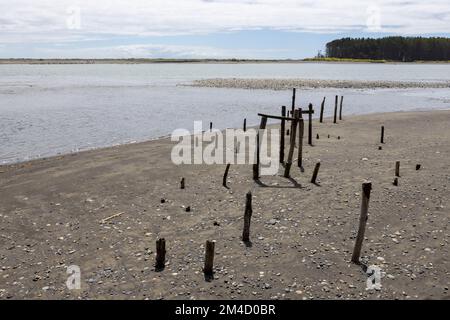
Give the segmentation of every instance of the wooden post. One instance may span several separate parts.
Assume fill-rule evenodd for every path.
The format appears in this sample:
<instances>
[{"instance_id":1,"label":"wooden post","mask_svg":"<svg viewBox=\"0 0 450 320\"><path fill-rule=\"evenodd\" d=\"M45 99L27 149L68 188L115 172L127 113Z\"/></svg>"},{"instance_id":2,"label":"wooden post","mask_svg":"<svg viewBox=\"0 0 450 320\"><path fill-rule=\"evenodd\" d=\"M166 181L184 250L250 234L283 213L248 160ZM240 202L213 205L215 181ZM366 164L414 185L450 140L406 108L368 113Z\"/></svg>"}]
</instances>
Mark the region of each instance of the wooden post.
<instances>
[{"instance_id":1,"label":"wooden post","mask_svg":"<svg viewBox=\"0 0 450 320\"><path fill-rule=\"evenodd\" d=\"M360 254L363 242L366 225L368 217L368 211L370 195L371 190L372 186L371 182L364 182L362 185L362 197L361 210L359 226L358 233L356 239L355 245L351 261L355 263L359 263Z\"/></svg>"},{"instance_id":2,"label":"wooden post","mask_svg":"<svg viewBox=\"0 0 450 320\"><path fill-rule=\"evenodd\" d=\"M384 143L384 126L381 126L381 143Z\"/></svg>"},{"instance_id":3,"label":"wooden post","mask_svg":"<svg viewBox=\"0 0 450 320\"><path fill-rule=\"evenodd\" d=\"M243 129L244 132L246 132L246 118L244 118Z\"/></svg>"},{"instance_id":4,"label":"wooden post","mask_svg":"<svg viewBox=\"0 0 450 320\"><path fill-rule=\"evenodd\" d=\"M345 97L341 96L340 104L339 115L339 120L342 120L342 115L343 99Z\"/></svg>"},{"instance_id":5,"label":"wooden post","mask_svg":"<svg viewBox=\"0 0 450 320\"><path fill-rule=\"evenodd\" d=\"M283 118L281 121L281 122L280 145L279 158L280 163L283 163L284 161L285 137L285 121ZM284 117L286 116L286 106L282 106L281 112L281 116Z\"/></svg>"},{"instance_id":6,"label":"wooden post","mask_svg":"<svg viewBox=\"0 0 450 320\"><path fill-rule=\"evenodd\" d=\"M421 166L421 164L416 164L416 171L419 170L420 170Z\"/></svg>"},{"instance_id":7,"label":"wooden post","mask_svg":"<svg viewBox=\"0 0 450 320\"><path fill-rule=\"evenodd\" d=\"M310 103L308 107L308 112L309 110L308 117L308 144L312 146L312 114L313 110L312 109L313 107L311 103Z\"/></svg>"},{"instance_id":8,"label":"wooden post","mask_svg":"<svg viewBox=\"0 0 450 320\"><path fill-rule=\"evenodd\" d=\"M316 163L313 173L311 180L311 183L316 184L316 181L320 166L320 161Z\"/></svg>"},{"instance_id":9,"label":"wooden post","mask_svg":"<svg viewBox=\"0 0 450 320\"><path fill-rule=\"evenodd\" d=\"M298 152L298 167L301 168L302 168L302 158L303 146L304 128L304 121L301 117L299 120L299 133Z\"/></svg>"},{"instance_id":10,"label":"wooden post","mask_svg":"<svg viewBox=\"0 0 450 320\"><path fill-rule=\"evenodd\" d=\"M296 90L297 89L293 88L292 101L291 109L290 114L291 112L291 117L294 117L295 109ZM292 136L293 123L291 120L291 126L290 131ZM289 136L289 133L288 134Z\"/></svg>"},{"instance_id":11,"label":"wooden post","mask_svg":"<svg viewBox=\"0 0 450 320\"><path fill-rule=\"evenodd\" d=\"M249 234L250 236L250 227L252 212L252 195L249 191L246 195L246 201L244 217L244 226L243 230L242 239L245 243L250 241Z\"/></svg>"},{"instance_id":12,"label":"wooden post","mask_svg":"<svg viewBox=\"0 0 450 320\"><path fill-rule=\"evenodd\" d=\"M295 106L296 94L296 88L293 88L292 102L291 111L291 115L294 115Z\"/></svg>"},{"instance_id":13,"label":"wooden post","mask_svg":"<svg viewBox=\"0 0 450 320\"><path fill-rule=\"evenodd\" d=\"M400 177L400 161L396 161L395 170L395 175L398 177Z\"/></svg>"},{"instance_id":14,"label":"wooden post","mask_svg":"<svg viewBox=\"0 0 450 320\"><path fill-rule=\"evenodd\" d=\"M337 115L338 101L338 97L336 94L335 98L335 102L334 117L334 122L332 123L337 123Z\"/></svg>"},{"instance_id":15,"label":"wooden post","mask_svg":"<svg viewBox=\"0 0 450 320\"><path fill-rule=\"evenodd\" d=\"M231 164L229 163L228 163L225 170L223 178L223 185L225 188L229 188L227 186L227 178L229 170Z\"/></svg>"},{"instance_id":16,"label":"wooden post","mask_svg":"<svg viewBox=\"0 0 450 320\"><path fill-rule=\"evenodd\" d=\"M180 189L185 189L185 178L183 177L180 182Z\"/></svg>"},{"instance_id":17,"label":"wooden post","mask_svg":"<svg viewBox=\"0 0 450 320\"><path fill-rule=\"evenodd\" d=\"M166 252L165 245L165 239L163 238L161 238L156 241L156 255L155 270L160 270L164 269L165 265L165 256Z\"/></svg>"},{"instance_id":18,"label":"wooden post","mask_svg":"<svg viewBox=\"0 0 450 320\"><path fill-rule=\"evenodd\" d=\"M255 180L259 179L259 175L260 157L260 136L258 131L256 138L257 138L256 153L257 151L257 160L256 164L253 165L253 179ZM259 130L264 130L266 127L267 121L267 117L263 116L261 119Z\"/></svg>"},{"instance_id":19,"label":"wooden post","mask_svg":"<svg viewBox=\"0 0 450 320\"><path fill-rule=\"evenodd\" d=\"M213 123L211 121L210 123L210 132L212 132L212 127Z\"/></svg>"},{"instance_id":20,"label":"wooden post","mask_svg":"<svg viewBox=\"0 0 450 320\"><path fill-rule=\"evenodd\" d=\"M258 180L259 178L259 174L260 156L260 150L259 143L260 145L259 136L259 132L257 132L256 137L256 164L253 164L253 178L254 180Z\"/></svg>"},{"instance_id":21,"label":"wooden post","mask_svg":"<svg viewBox=\"0 0 450 320\"><path fill-rule=\"evenodd\" d=\"M293 153L294 153L295 141L296 132L297 124L299 120L299 110L295 110L294 113L294 120L291 122L294 124L292 128L292 133L291 142L289 150L287 164L286 162L285 168L284 177L289 177L291 165L292 165Z\"/></svg>"},{"instance_id":22,"label":"wooden post","mask_svg":"<svg viewBox=\"0 0 450 320\"><path fill-rule=\"evenodd\" d=\"M321 103L320 118L320 123L324 122L323 121L324 106L326 97L324 97L322 103Z\"/></svg>"},{"instance_id":23,"label":"wooden post","mask_svg":"<svg viewBox=\"0 0 450 320\"><path fill-rule=\"evenodd\" d=\"M205 261L204 268L203 270L205 275L211 276L213 273L214 254L215 242L216 241L208 241L210 240L206 241L205 252Z\"/></svg>"}]
</instances>

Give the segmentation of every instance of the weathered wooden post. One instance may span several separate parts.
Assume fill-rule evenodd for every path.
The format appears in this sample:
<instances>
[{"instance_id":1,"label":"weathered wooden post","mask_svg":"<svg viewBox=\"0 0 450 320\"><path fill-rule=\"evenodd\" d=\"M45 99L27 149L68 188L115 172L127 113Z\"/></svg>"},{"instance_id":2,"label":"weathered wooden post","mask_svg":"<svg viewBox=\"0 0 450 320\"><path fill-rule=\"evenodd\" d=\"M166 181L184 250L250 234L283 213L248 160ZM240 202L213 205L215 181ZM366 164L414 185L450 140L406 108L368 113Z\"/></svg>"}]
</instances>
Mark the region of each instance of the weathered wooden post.
<instances>
[{"instance_id":1,"label":"weathered wooden post","mask_svg":"<svg viewBox=\"0 0 450 320\"><path fill-rule=\"evenodd\" d=\"M337 115L338 101L338 97L336 94L335 98L335 102L334 115L334 122L332 123L337 123Z\"/></svg>"},{"instance_id":2,"label":"weathered wooden post","mask_svg":"<svg viewBox=\"0 0 450 320\"><path fill-rule=\"evenodd\" d=\"M299 133L298 152L298 167L301 168L302 168L302 160L303 146L304 128L304 122L303 118L300 118L299 121Z\"/></svg>"},{"instance_id":3,"label":"weathered wooden post","mask_svg":"<svg viewBox=\"0 0 450 320\"><path fill-rule=\"evenodd\" d=\"M400 161L396 161L395 168L395 175L398 177L400 177Z\"/></svg>"},{"instance_id":4,"label":"weathered wooden post","mask_svg":"<svg viewBox=\"0 0 450 320\"><path fill-rule=\"evenodd\" d=\"M359 263L359 260L364 237L365 230L368 217L368 211L370 195L371 190L372 186L371 182L364 182L362 185L362 197L361 210L359 226L358 233L356 239L355 245L351 261L355 263Z\"/></svg>"},{"instance_id":5,"label":"weathered wooden post","mask_svg":"<svg viewBox=\"0 0 450 320\"><path fill-rule=\"evenodd\" d=\"M228 163L225 170L223 178L223 185L225 188L229 188L227 186L227 178L229 170L231 164L229 163Z\"/></svg>"},{"instance_id":6,"label":"weathered wooden post","mask_svg":"<svg viewBox=\"0 0 450 320\"><path fill-rule=\"evenodd\" d=\"M203 272L204 270L204 274L208 276L212 276L213 274L214 253L215 245L215 241L208 241L210 240L206 241L205 252L205 262Z\"/></svg>"},{"instance_id":7,"label":"weathered wooden post","mask_svg":"<svg viewBox=\"0 0 450 320\"><path fill-rule=\"evenodd\" d=\"M166 253L165 244L165 239L163 238L161 238L156 241L156 255L155 270L159 271L160 270L164 269L165 265L165 257Z\"/></svg>"},{"instance_id":8,"label":"weathered wooden post","mask_svg":"<svg viewBox=\"0 0 450 320\"><path fill-rule=\"evenodd\" d=\"M243 129L244 132L246 132L246 118L244 118Z\"/></svg>"},{"instance_id":9,"label":"weathered wooden post","mask_svg":"<svg viewBox=\"0 0 450 320\"><path fill-rule=\"evenodd\" d=\"M180 189L185 189L185 178L183 177L180 182Z\"/></svg>"},{"instance_id":10,"label":"weathered wooden post","mask_svg":"<svg viewBox=\"0 0 450 320\"><path fill-rule=\"evenodd\" d=\"M416 171L419 170L420 170L421 166L421 164L416 164Z\"/></svg>"},{"instance_id":11,"label":"weathered wooden post","mask_svg":"<svg viewBox=\"0 0 450 320\"><path fill-rule=\"evenodd\" d=\"M246 195L246 201L244 217L244 226L243 230L242 239L245 243L250 241L249 234L250 236L250 227L252 212L252 195L249 191Z\"/></svg>"},{"instance_id":12,"label":"weathered wooden post","mask_svg":"<svg viewBox=\"0 0 450 320\"><path fill-rule=\"evenodd\" d=\"M342 114L343 102L343 98L345 97L341 96L340 104L339 115L339 120L342 120Z\"/></svg>"},{"instance_id":13,"label":"weathered wooden post","mask_svg":"<svg viewBox=\"0 0 450 320\"><path fill-rule=\"evenodd\" d=\"M280 149L279 153L280 153L279 159L280 163L283 163L284 161L285 137L285 121L283 118L281 121L281 125L280 144ZM284 117L286 116L286 106L282 106L281 112L281 116Z\"/></svg>"},{"instance_id":14,"label":"weathered wooden post","mask_svg":"<svg viewBox=\"0 0 450 320\"><path fill-rule=\"evenodd\" d=\"M320 166L320 161L316 163L313 173L311 180L311 183L316 184L316 181Z\"/></svg>"},{"instance_id":15,"label":"weathered wooden post","mask_svg":"<svg viewBox=\"0 0 450 320\"><path fill-rule=\"evenodd\" d=\"M384 143L384 126L381 126L381 140L380 138L381 141L379 142Z\"/></svg>"},{"instance_id":16,"label":"weathered wooden post","mask_svg":"<svg viewBox=\"0 0 450 320\"><path fill-rule=\"evenodd\" d=\"M258 131L256 138L257 142L256 149L256 153L257 159L256 164L253 165L253 179L255 180L259 179L259 175L260 157L260 136ZM259 129L263 131L266 127L267 122L267 118L266 116L262 116Z\"/></svg>"},{"instance_id":17,"label":"weathered wooden post","mask_svg":"<svg viewBox=\"0 0 450 320\"><path fill-rule=\"evenodd\" d=\"M289 177L291 165L292 165L293 153L294 153L295 141L296 132L297 124L299 120L299 110L295 110L294 113L294 120L292 120L293 125L292 128L292 134L290 146L288 156L287 162L285 166L284 178L285 177Z\"/></svg>"},{"instance_id":18,"label":"weathered wooden post","mask_svg":"<svg viewBox=\"0 0 450 320\"><path fill-rule=\"evenodd\" d=\"M310 103L308 107L308 112L309 110L308 117L308 144L312 146L312 119L313 107L311 103Z\"/></svg>"},{"instance_id":19,"label":"weathered wooden post","mask_svg":"<svg viewBox=\"0 0 450 320\"><path fill-rule=\"evenodd\" d=\"M289 116L294 117L295 108L296 92L296 88L293 88L292 101L290 114L292 114ZM291 122L290 132L292 136L293 123ZM288 134L289 136L289 131Z\"/></svg>"},{"instance_id":20,"label":"weathered wooden post","mask_svg":"<svg viewBox=\"0 0 450 320\"><path fill-rule=\"evenodd\" d=\"M324 122L323 121L324 106L326 97L324 97L322 103L321 103L320 118L320 123Z\"/></svg>"},{"instance_id":21,"label":"weathered wooden post","mask_svg":"<svg viewBox=\"0 0 450 320\"><path fill-rule=\"evenodd\" d=\"M212 131L212 127L213 123L211 121L210 123L210 128L209 129L211 133Z\"/></svg>"},{"instance_id":22,"label":"weathered wooden post","mask_svg":"<svg viewBox=\"0 0 450 320\"><path fill-rule=\"evenodd\" d=\"M291 110L291 114L293 117L295 108L296 92L296 88L293 88L292 103Z\"/></svg>"}]
</instances>

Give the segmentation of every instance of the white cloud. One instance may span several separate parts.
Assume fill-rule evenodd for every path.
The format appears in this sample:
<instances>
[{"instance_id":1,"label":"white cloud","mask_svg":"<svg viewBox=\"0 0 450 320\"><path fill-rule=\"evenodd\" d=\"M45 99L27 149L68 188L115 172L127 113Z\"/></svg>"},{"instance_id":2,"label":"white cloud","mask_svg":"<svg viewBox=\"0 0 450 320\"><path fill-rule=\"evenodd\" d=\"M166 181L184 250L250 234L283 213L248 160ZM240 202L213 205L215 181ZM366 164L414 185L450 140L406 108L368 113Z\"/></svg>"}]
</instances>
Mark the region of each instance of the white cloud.
<instances>
[{"instance_id":1,"label":"white cloud","mask_svg":"<svg viewBox=\"0 0 450 320\"><path fill-rule=\"evenodd\" d=\"M61 48L49 48L43 47L38 50L40 57L57 58L149 58L225 58L267 58L271 56L275 53L282 53L286 50L280 49L269 50L233 49L225 49L208 46L193 46L177 45L155 44L134 44L132 45L125 45L98 47L81 48L66 50L63 45Z\"/></svg>"},{"instance_id":2,"label":"white cloud","mask_svg":"<svg viewBox=\"0 0 450 320\"><path fill-rule=\"evenodd\" d=\"M12 2L0 0L0 42L47 41L77 40L101 34L110 35L157 35L200 34L264 28L293 31L322 32L357 31L368 30L367 22L371 15L369 8L379 8L381 27L380 31L402 34L440 33L450 31L450 6L448 0L371 1L329 0L252 0L95 0L16 0ZM74 18L73 8L80 8L80 29L70 29L70 25Z\"/></svg>"}]
</instances>

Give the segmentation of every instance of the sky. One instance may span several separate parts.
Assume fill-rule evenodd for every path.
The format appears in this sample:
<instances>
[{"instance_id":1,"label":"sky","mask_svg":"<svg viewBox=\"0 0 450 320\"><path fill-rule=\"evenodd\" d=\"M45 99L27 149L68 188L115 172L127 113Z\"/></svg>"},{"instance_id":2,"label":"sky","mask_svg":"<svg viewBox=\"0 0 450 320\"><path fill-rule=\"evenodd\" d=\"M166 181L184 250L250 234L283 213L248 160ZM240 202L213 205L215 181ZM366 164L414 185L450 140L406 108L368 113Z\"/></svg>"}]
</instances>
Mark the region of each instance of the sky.
<instances>
[{"instance_id":1,"label":"sky","mask_svg":"<svg viewBox=\"0 0 450 320\"><path fill-rule=\"evenodd\" d=\"M0 58L213 58L296 59L315 56L319 50L324 51L326 43L334 39L345 37L377 37L394 35L413 36L450 36L450 0L376 0L370 1L358 0L150 0L0 0Z\"/></svg>"}]
</instances>

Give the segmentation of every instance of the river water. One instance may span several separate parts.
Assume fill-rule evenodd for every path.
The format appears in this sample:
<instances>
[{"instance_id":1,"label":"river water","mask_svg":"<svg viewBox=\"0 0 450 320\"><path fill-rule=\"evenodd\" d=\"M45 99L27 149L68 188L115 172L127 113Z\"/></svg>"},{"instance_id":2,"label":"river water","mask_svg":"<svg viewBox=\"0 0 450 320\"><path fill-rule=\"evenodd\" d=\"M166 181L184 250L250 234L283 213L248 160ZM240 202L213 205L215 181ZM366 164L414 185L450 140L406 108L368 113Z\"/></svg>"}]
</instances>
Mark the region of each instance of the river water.
<instances>
[{"instance_id":1,"label":"river water","mask_svg":"<svg viewBox=\"0 0 450 320\"><path fill-rule=\"evenodd\" d=\"M219 78L292 78L348 80L429 81L450 81L450 64L373 64L279 63L275 64L137 64L45 65L0 65L0 163L9 163L82 150L151 139L170 134L174 129L183 128L193 131L193 120L203 120L205 129L211 120L216 128L241 127L243 119L247 118L248 125L258 123L257 112L279 114L281 105L290 106L292 92L286 91L203 88L184 86L196 79ZM335 94L344 95L344 115L361 114L380 112L421 110L450 108L450 89L326 89L303 89L297 91L297 106L306 106L310 102L316 106L327 96L325 115L331 115Z\"/></svg>"}]
</instances>

